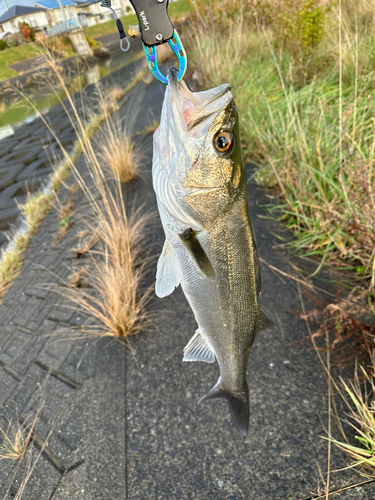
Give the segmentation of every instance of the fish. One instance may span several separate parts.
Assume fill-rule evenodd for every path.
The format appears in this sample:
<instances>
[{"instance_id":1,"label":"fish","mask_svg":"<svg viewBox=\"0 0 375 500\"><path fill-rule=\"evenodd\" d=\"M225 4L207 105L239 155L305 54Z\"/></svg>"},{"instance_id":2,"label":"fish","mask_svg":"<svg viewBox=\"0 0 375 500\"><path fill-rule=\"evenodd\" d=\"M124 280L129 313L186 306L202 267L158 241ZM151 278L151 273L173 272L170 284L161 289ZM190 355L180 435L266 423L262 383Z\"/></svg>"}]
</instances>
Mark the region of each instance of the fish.
<instances>
[{"instance_id":1,"label":"fish","mask_svg":"<svg viewBox=\"0 0 375 500\"><path fill-rule=\"evenodd\" d=\"M159 213L166 238L157 266L155 292L161 298L168 296L180 285L198 324L197 330L184 349L183 361L219 362L220 374L217 384L197 403L214 398L226 398L235 425L245 436L249 428L249 392L246 376L249 352L257 333L273 324L260 307L258 297L261 290L261 277L255 239L250 219L246 195L247 183L240 142L238 112L228 83L206 91L191 92L185 82L177 80L177 70L172 66L167 72L168 84L165 92L160 124L154 133L152 175Z\"/></svg>"}]
</instances>

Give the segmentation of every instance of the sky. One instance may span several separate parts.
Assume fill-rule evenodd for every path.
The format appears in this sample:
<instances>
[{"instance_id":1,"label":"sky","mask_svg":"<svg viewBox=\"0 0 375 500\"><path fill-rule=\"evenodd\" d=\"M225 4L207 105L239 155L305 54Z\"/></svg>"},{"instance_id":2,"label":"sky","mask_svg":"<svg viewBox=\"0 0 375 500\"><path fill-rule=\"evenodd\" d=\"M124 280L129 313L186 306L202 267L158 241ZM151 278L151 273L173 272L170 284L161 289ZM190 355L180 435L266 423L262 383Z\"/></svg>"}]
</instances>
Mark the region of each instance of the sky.
<instances>
[{"instance_id":1,"label":"sky","mask_svg":"<svg viewBox=\"0 0 375 500\"><path fill-rule=\"evenodd\" d=\"M7 3L9 9L12 5L20 5L33 6L33 5L36 0L0 0L0 16L5 13L6 10L8 10L6 6Z\"/></svg>"}]
</instances>

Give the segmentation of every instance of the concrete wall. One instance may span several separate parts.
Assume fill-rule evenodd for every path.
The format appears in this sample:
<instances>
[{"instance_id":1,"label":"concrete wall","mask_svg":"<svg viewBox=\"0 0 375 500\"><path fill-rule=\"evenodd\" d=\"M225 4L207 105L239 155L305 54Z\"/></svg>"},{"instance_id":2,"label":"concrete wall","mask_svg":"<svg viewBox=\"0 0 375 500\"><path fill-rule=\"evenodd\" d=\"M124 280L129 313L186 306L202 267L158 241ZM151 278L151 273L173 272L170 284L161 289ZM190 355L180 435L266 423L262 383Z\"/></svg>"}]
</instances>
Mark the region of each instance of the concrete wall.
<instances>
[{"instance_id":1,"label":"concrete wall","mask_svg":"<svg viewBox=\"0 0 375 500\"><path fill-rule=\"evenodd\" d=\"M70 31L68 35L70 39L74 49L77 54L84 56L92 56L93 54L91 49L85 37L84 33L82 29Z\"/></svg>"}]
</instances>

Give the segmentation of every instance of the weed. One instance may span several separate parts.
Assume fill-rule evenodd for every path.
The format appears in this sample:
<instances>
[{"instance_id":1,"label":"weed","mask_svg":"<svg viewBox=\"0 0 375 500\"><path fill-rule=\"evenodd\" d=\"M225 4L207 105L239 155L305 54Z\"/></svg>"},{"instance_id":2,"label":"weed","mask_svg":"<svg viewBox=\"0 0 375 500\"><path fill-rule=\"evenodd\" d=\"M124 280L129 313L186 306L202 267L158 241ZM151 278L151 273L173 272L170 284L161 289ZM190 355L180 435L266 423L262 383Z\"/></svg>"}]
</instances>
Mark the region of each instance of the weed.
<instances>
[{"instance_id":1,"label":"weed","mask_svg":"<svg viewBox=\"0 0 375 500\"><path fill-rule=\"evenodd\" d=\"M58 230L56 236L54 240L54 245L56 245L66 234L72 225L72 217L74 212L74 208L72 200L68 198L63 202L61 203L58 209Z\"/></svg>"},{"instance_id":2,"label":"weed","mask_svg":"<svg viewBox=\"0 0 375 500\"><path fill-rule=\"evenodd\" d=\"M140 163L142 155L139 149L135 148L134 144L126 132L125 128L118 119L116 120L108 120L106 124L99 135L97 143L99 150L98 156L109 169L115 179L119 179L123 183L127 183L138 177L140 173Z\"/></svg>"},{"instance_id":3,"label":"weed","mask_svg":"<svg viewBox=\"0 0 375 500\"><path fill-rule=\"evenodd\" d=\"M354 442L346 435L345 426L340 426L345 442L340 441L329 437L328 439L348 455L353 460L353 465L365 471L367 477L375 478L374 472L375 468L375 423L374 412L375 408L374 404L375 392L375 375L374 371L375 361L374 352L370 352L371 364L367 369L360 365L356 364L354 379L346 383L341 377L340 379L347 397L344 398L348 411L347 418L340 420L354 431L355 435L356 444L350 444Z\"/></svg>"},{"instance_id":4,"label":"weed","mask_svg":"<svg viewBox=\"0 0 375 500\"><path fill-rule=\"evenodd\" d=\"M239 110L246 157L261 166L256 173L256 180L266 187L275 188L280 200L279 205L273 207L273 214L280 217L297 237L292 246L304 255L320 258L316 273L324 262L330 262L341 267L362 269L363 285L371 295L375 290L375 220L374 173L375 143L373 131L373 119L374 107L372 87L374 62L373 58L375 43L373 17L359 26L359 14L374 2L348 2L348 10L354 18L349 18L346 12L341 12L330 2L303 3L310 6L303 12L302 3L290 0L279 0L280 8L267 10L268 1L245 3L251 7L247 13L244 3L233 1L214 4L219 8L221 25L213 27L204 9L196 15L190 41L189 59L192 75L200 87L209 87L229 81L235 89L235 99ZM277 23L287 5L297 6L296 15L304 15L303 28L292 27L296 32L298 50L283 42ZM295 78L295 59L299 51L303 51L303 76Z\"/></svg>"},{"instance_id":5,"label":"weed","mask_svg":"<svg viewBox=\"0 0 375 500\"><path fill-rule=\"evenodd\" d=\"M42 221L45 217L49 210L53 199L53 195L45 192L40 192L35 195L29 194L27 200L21 207L26 222L31 232L34 233L37 229Z\"/></svg>"},{"instance_id":6,"label":"weed","mask_svg":"<svg viewBox=\"0 0 375 500\"><path fill-rule=\"evenodd\" d=\"M31 425L26 421L21 425L18 419L15 424L10 420L8 420L8 424L6 430L0 429L0 460L20 460L23 456L31 439L33 430Z\"/></svg>"},{"instance_id":7,"label":"weed","mask_svg":"<svg viewBox=\"0 0 375 500\"><path fill-rule=\"evenodd\" d=\"M88 288L89 286L88 281L84 279L87 275L90 268L89 264L86 266L82 266L78 269L74 270L70 276L69 277L69 284L77 288Z\"/></svg>"}]
</instances>

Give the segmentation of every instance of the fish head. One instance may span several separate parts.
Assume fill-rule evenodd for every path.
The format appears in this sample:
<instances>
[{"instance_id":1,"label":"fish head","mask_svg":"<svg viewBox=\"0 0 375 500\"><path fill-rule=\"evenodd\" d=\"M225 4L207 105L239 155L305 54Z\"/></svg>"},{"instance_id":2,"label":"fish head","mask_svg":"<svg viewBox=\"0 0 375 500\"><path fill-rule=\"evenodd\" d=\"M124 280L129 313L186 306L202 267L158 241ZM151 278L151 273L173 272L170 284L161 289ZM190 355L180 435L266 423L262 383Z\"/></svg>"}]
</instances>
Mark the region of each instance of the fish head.
<instances>
[{"instance_id":1,"label":"fish head","mask_svg":"<svg viewBox=\"0 0 375 500\"><path fill-rule=\"evenodd\" d=\"M194 93L189 90L183 81L178 82L176 68L168 68L168 84L165 95L160 126L154 134L154 156L153 167L154 187L160 203L169 207L169 211L174 208L173 215L182 222L189 223L193 229L208 228L236 197L239 191L240 182L245 178L239 137L238 114L228 83L207 91ZM162 191L160 177L164 179L164 193L158 193ZM192 220L197 224L195 228Z\"/></svg>"}]
</instances>

